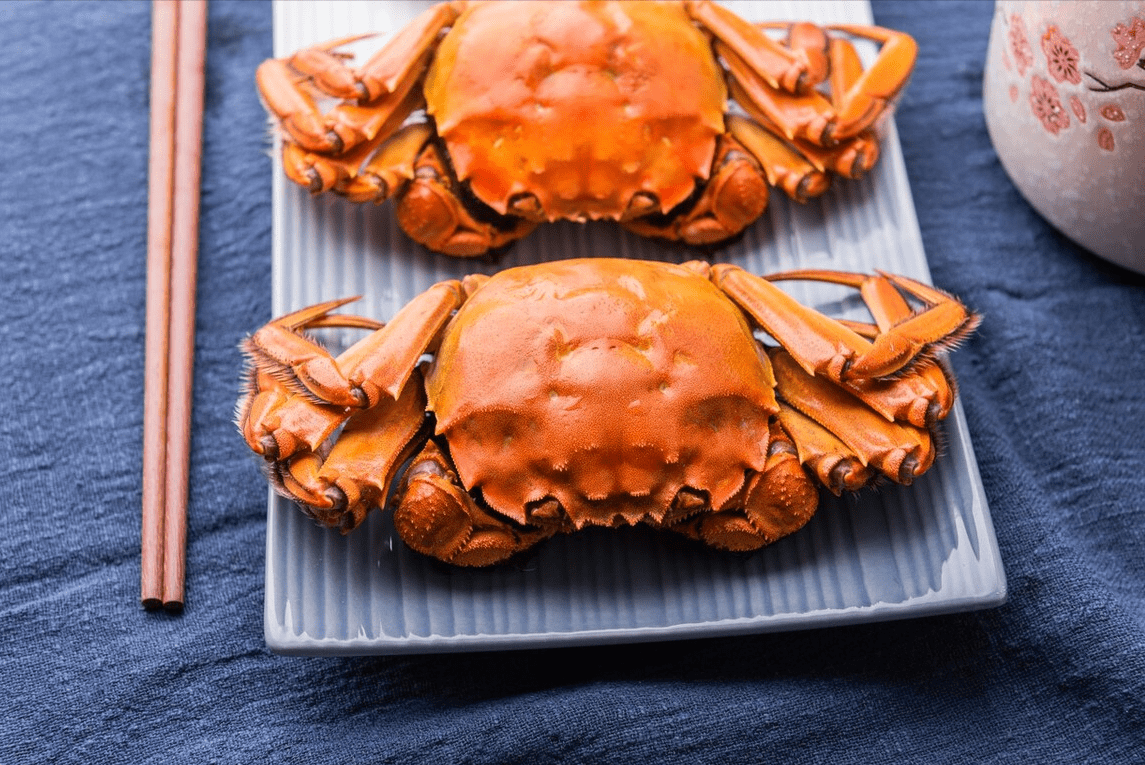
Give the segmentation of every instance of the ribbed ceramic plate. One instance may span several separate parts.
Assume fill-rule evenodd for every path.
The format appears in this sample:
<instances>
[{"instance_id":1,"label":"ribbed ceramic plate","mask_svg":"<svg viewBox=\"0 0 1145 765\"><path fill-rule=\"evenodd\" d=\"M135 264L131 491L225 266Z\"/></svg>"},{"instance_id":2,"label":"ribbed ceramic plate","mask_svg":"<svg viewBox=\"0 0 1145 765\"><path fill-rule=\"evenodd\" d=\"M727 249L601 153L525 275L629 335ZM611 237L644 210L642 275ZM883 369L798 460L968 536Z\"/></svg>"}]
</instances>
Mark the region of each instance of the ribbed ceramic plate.
<instances>
[{"instance_id":1,"label":"ribbed ceramic plate","mask_svg":"<svg viewBox=\"0 0 1145 765\"><path fill-rule=\"evenodd\" d=\"M956 408L946 423L947 448L932 470L910 488L886 487L836 499L826 494L819 512L803 530L756 554L726 554L647 529L592 530L547 541L515 565L487 570L457 570L413 553L397 539L388 513L376 512L348 537L320 528L289 503L271 495L268 520L265 622L266 643L277 652L300 654L368 654L482 650L673 639L817 627L982 608L1004 602L1007 587L962 408ZM466 260L435 255L412 243L397 229L391 205L359 206L331 197L313 197L287 182L274 162L274 308L276 315L329 298L363 294L351 310L385 320L413 296L440 279L567 257L608 255L680 262L694 255L625 233L613 223L545 225L496 260ZM800 207L775 194L768 210L742 239L713 256L759 273L807 266L866 271L876 267L928 280L928 272L894 124L887 122L881 162L862 182L841 181L822 198ZM373 29L382 34L357 46L366 55L426 3L289 2L275 5L276 56L312 43ZM809 3L752 2L733 6L745 18L871 23L867 2ZM838 315L864 318L860 303L844 289L795 283L789 288L798 299ZM353 339L327 336L335 346Z\"/></svg>"}]
</instances>

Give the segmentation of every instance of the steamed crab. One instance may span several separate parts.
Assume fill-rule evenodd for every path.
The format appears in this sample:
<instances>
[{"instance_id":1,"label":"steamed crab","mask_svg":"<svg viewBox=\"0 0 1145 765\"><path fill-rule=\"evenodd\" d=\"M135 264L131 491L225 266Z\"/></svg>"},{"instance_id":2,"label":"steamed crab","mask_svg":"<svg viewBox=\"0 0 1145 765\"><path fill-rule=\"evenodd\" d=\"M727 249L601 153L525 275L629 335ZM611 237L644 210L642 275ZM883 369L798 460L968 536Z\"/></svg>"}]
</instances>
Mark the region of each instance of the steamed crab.
<instances>
[{"instance_id":1,"label":"steamed crab","mask_svg":"<svg viewBox=\"0 0 1145 765\"><path fill-rule=\"evenodd\" d=\"M260 94L284 134L282 163L288 177L315 193L331 191L357 201L395 200L398 224L414 239L437 251L466 257L504 246L546 221L610 219L637 233L701 246L732 238L762 214L772 185L801 201L826 191L831 173L855 179L870 169L879 154L873 127L897 97L912 71L917 47L907 34L873 26L834 25L829 32L811 24L754 24L707 0L682 2L450 2L432 7L405 27L358 69L338 49L360 37L343 38L262 63L256 75ZM882 44L877 59L866 71L847 36L867 38ZM340 100L324 114L315 98ZM764 30L786 27L785 39L773 39Z\"/></svg>"},{"instance_id":2,"label":"steamed crab","mask_svg":"<svg viewBox=\"0 0 1145 765\"><path fill-rule=\"evenodd\" d=\"M590 526L652 525L728 550L755 550L801 528L816 510L820 485L836 493L857 490L881 476L906 485L929 468L935 456L934 431L954 403L954 382L944 361L945 351L974 328L978 318L950 295L905 277L804 270L761 278L733 265L677 264L595 258L548 263L440 282L413 299L384 326L366 318L330 313L348 300L324 302L274 320L243 342L251 377L238 407L238 425L249 447L264 458L273 484L319 522L348 532L390 497L396 530L410 548L456 565L479 566L500 562L548 537ZM872 324L836 321L796 301L772 283L784 279L821 280L858 288L874 320ZM323 327L358 327L372 331L335 358L303 331Z\"/></svg>"}]
</instances>

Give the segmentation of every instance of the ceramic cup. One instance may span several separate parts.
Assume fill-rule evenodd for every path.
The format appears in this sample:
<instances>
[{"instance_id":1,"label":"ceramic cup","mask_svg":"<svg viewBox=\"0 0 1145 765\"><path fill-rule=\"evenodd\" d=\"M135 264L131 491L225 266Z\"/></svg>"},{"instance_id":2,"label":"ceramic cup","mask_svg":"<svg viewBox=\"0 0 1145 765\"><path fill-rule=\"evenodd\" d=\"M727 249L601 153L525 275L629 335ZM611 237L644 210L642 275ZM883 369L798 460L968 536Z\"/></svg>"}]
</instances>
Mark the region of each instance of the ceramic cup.
<instances>
[{"instance_id":1,"label":"ceramic cup","mask_svg":"<svg viewBox=\"0 0 1145 765\"><path fill-rule=\"evenodd\" d=\"M1145 273L1145 0L1126 1L1110 0L997 0L985 65L983 99L987 127L1003 167L1030 204L1053 225L1084 248L1119 265Z\"/></svg>"}]
</instances>

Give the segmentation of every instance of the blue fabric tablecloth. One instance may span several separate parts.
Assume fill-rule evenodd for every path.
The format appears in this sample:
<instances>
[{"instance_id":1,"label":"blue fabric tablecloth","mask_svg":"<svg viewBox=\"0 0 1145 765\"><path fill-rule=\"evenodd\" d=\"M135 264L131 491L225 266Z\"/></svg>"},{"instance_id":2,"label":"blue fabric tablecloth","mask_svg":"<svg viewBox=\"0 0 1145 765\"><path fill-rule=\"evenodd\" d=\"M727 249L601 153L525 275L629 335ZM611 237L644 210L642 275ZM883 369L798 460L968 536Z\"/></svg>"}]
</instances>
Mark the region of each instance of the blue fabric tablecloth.
<instances>
[{"instance_id":1,"label":"blue fabric tablecloth","mask_svg":"<svg viewBox=\"0 0 1145 765\"><path fill-rule=\"evenodd\" d=\"M270 176L264 113L252 86L253 69L271 52L271 6L216 0L210 7L186 608L182 616L145 612L138 605L150 15L149 3L0 3L0 263L0 451L0 693L0 762L498 762L1141 762L1145 752L1145 279L1082 252L1041 220L1009 183L990 145L981 111L982 66L993 5L985 2L877 2L876 21L913 33L922 47L916 73L896 117L933 278L986 315L980 331L955 357L964 404L1009 579L1009 603L980 612L817 631L645 645L400 658L288 658L268 653L262 633L266 486L230 422L241 366L237 341L270 317Z\"/></svg>"}]
</instances>

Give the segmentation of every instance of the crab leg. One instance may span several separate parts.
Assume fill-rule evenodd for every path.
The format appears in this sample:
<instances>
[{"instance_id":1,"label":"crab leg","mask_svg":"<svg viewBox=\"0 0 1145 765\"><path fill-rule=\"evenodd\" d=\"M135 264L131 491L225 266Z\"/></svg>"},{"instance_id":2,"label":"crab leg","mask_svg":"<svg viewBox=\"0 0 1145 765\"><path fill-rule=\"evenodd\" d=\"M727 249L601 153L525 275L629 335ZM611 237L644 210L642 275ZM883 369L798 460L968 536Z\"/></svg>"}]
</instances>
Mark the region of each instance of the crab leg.
<instances>
[{"instance_id":1,"label":"crab leg","mask_svg":"<svg viewBox=\"0 0 1145 765\"><path fill-rule=\"evenodd\" d=\"M679 240L695 245L709 244L725 240L737 234L757 219L766 207L769 197L768 182L777 185L768 171L766 183L759 165L751 158L759 159L758 154L728 133L720 137L713 166L713 172L699 199L689 211L664 225L657 225L639 217L620 220L624 227L642 236L656 236ZM649 213L659 208L652 206Z\"/></svg>"},{"instance_id":2,"label":"crab leg","mask_svg":"<svg viewBox=\"0 0 1145 765\"><path fill-rule=\"evenodd\" d=\"M376 406L354 413L348 420L324 460L314 453L304 454L290 461L283 472L283 484L290 496L303 503L308 512L318 521L346 532L358 526L370 510L384 502L395 475L406 460L424 443L430 432L430 422L425 416L426 398L420 374L414 374L396 399L385 399Z\"/></svg>"},{"instance_id":3,"label":"crab leg","mask_svg":"<svg viewBox=\"0 0 1145 765\"><path fill-rule=\"evenodd\" d=\"M392 129L403 122L408 115L421 105L421 94L415 89L416 79L402 84L399 90L372 104L341 103L324 116L306 87L307 79L301 79L283 60L273 59L262 63L256 73L258 88L268 109L278 118L280 126L293 141L307 151L335 155L350 151L361 143L371 141L380 133L385 136L385 128Z\"/></svg>"},{"instance_id":4,"label":"crab leg","mask_svg":"<svg viewBox=\"0 0 1145 765\"><path fill-rule=\"evenodd\" d=\"M250 448L267 460L272 480L282 493L304 505L308 513L321 522L348 530L358 525L369 509L384 499L396 470L424 440L426 423L424 382L415 368L422 354L433 348L444 325L469 292L461 281L444 281L433 286L411 301L386 326L361 317L328 315L349 300L336 300L305 308L271 322L242 343L250 365L250 383L237 411L238 426ZM322 346L298 333L309 328L342 326L375 330L334 359ZM345 426L325 457L319 453L338 427Z\"/></svg>"},{"instance_id":5,"label":"crab leg","mask_svg":"<svg viewBox=\"0 0 1145 765\"><path fill-rule=\"evenodd\" d=\"M298 392L310 393L316 403L325 403L340 406L362 406L365 402L365 396L353 387L340 371L336 362L325 349L298 333L311 326L314 322L327 319L329 312L356 299L357 297L330 301L305 308L271 321L243 342L242 349L257 371L266 371L287 382L288 387Z\"/></svg>"},{"instance_id":6,"label":"crab leg","mask_svg":"<svg viewBox=\"0 0 1145 765\"><path fill-rule=\"evenodd\" d=\"M441 32L453 24L460 13L455 3L440 3L426 10L400 30L357 71L344 64L343 57L330 54L330 50L365 37L361 36L347 38L304 50L294 55L289 61L291 66L311 78L322 91L334 97L363 102L370 102L399 90L402 84L419 78L425 64L421 60L434 46Z\"/></svg>"},{"instance_id":7,"label":"crab leg","mask_svg":"<svg viewBox=\"0 0 1145 765\"><path fill-rule=\"evenodd\" d=\"M821 26L808 22L796 22L787 25L787 34L785 42L787 48L805 58L808 64L807 88L813 87L827 78L830 71L829 51L831 38ZM760 29L766 28L765 24L756 24Z\"/></svg>"},{"instance_id":8,"label":"crab leg","mask_svg":"<svg viewBox=\"0 0 1145 765\"><path fill-rule=\"evenodd\" d=\"M844 380L888 377L907 367L919 357L929 357L965 336L977 324L977 318L953 297L909 279L887 276L893 284L926 303L924 309L894 326L871 342L843 324L799 303L766 280L729 264L712 266L711 275L713 282L744 310L794 357L809 374L823 376L838 384ZM815 278L804 274L802 278Z\"/></svg>"},{"instance_id":9,"label":"crab leg","mask_svg":"<svg viewBox=\"0 0 1145 765\"><path fill-rule=\"evenodd\" d=\"M800 529L810 520L818 505L818 492L801 466L794 444L780 427L773 423L771 427L768 457L762 471L749 476L744 489L729 508L696 514L671 526L672 530L715 547L735 551L756 550Z\"/></svg>"},{"instance_id":10,"label":"crab leg","mask_svg":"<svg viewBox=\"0 0 1145 765\"><path fill-rule=\"evenodd\" d=\"M948 415L956 396L956 381L942 358L930 359L918 359L911 365L911 374L888 378L843 380L842 385L889 421L908 422L913 425L933 430L938 422ZM843 325L871 341L879 336L879 327L873 324L837 319Z\"/></svg>"},{"instance_id":11,"label":"crab leg","mask_svg":"<svg viewBox=\"0 0 1145 765\"><path fill-rule=\"evenodd\" d=\"M314 151L333 151L341 148L341 138L327 126L326 121L311 95L300 87L298 78L286 62L278 59L270 59L263 62L256 71L256 82L265 105L277 118L282 129L304 148Z\"/></svg>"},{"instance_id":12,"label":"crab leg","mask_svg":"<svg viewBox=\"0 0 1145 765\"><path fill-rule=\"evenodd\" d=\"M416 298L387 325L356 316L330 316L329 312L350 300L335 300L305 308L271 322L241 343L250 368L248 390L240 402L237 417L242 434L252 450L272 460L283 460L301 451L315 451L353 411L377 406L384 392L395 400L413 371L420 356L429 347L452 310L458 304L459 282L442 282ZM324 348L298 332L316 327L348 327L375 330L336 359Z\"/></svg>"},{"instance_id":13,"label":"crab leg","mask_svg":"<svg viewBox=\"0 0 1145 765\"><path fill-rule=\"evenodd\" d=\"M899 483L908 484L927 470L933 462L936 453L927 429L887 421L859 400L841 388L824 379L810 375L783 349L775 348L769 354L777 382L776 393L781 400L827 429L848 447L864 465L869 465Z\"/></svg>"},{"instance_id":14,"label":"crab leg","mask_svg":"<svg viewBox=\"0 0 1145 765\"><path fill-rule=\"evenodd\" d=\"M448 320L465 298L460 281L448 280L435 284L409 302L381 329L367 336L346 350L338 359L339 368L346 370L346 378L351 385L363 391L370 405L375 405L384 394L390 398L397 398L423 354L430 350Z\"/></svg>"},{"instance_id":15,"label":"crab leg","mask_svg":"<svg viewBox=\"0 0 1145 765\"><path fill-rule=\"evenodd\" d=\"M336 156L309 151L299 144L289 141L283 143L283 165L288 178L316 193L332 190L343 195L361 197L365 191L358 179L361 175L372 172L377 175L378 155L385 155L381 166L399 161L397 147L405 148L416 137L421 137L420 129L429 130L425 126L416 124L395 131L415 107L421 95L413 91L405 102L399 103L393 111L346 105L335 110L343 119L352 114L362 117L361 130L375 136ZM406 150L410 153L405 162L410 166L421 144ZM385 192L392 194L396 189L386 187ZM366 177L366 188L372 185L371 179ZM429 138L425 134L421 143ZM379 197L376 190L373 198ZM369 164L362 166L368 158Z\"/></svg>"},{"instance_id":16,"label":"crab leg","mask_svg":"<svg viewBox=\"0 0 1145 765\"><path fill-rule=\"evenodd\" d=\"M383 394L396 398L422 355L430 346L452 313L463 301L460 281L443 281L431 287L408 303L390 322L353 345L335 360L322 346L298 333L320 319L327 326L337 325L337 320L326 314L350 300L336 300L303 309L271 322L249 338L242 346L256 369L264 369L285 380L288 387L308 394L318 403L360 408L376 405ZM352 317L348 326L363 326L364 319Z\"/></svg>"},{"instance_id":17,"label":"crab leg","mask_svg":"<svg viewBox=\"0 0 1145 765\"><path fill-rule=\"evenodd\" d=\"M779 89L765 77L739 47L730 45L717 35L716 50L724 60L731 75L729 86L732 96L754 118L766 125L772 125L789 140L801 140L828 148L863 133L877 121L905 85L913 69L918 46L909 35L875 26L841 25L830 28L881 43L878 58L865 72L852 45L846 40L832 39L827 47L830 70L831 100L827 99L814 90ZM806 51L814 49L814 42L800 41L805 49L798 51L806 58Z\"/></svg>"},{"instance_id":18,"label":"crab leg","mask_svg":"<svg viewBox=\"0 0 1145 765\"><path fill-rule=\"evenodd\" d=\"M873 131L868 130L831 148L822 147L806 141L796 139L792 142L796 149L816 168L821 171L830 171L848 179L859 179L872 169L880 156L880 148L878 140Z\"/></svg>"},{"instance_id":19,"label":"crab leg","mask_svg":"<svg viewBox=\"0 0 1145 765\"><path fill-rule=\"evenodd\" d=\"M717 41L717 50L732 52L747 68L773 88L780 88L790 93L804 93L825 78L827 72L815 69L806 52L798 47L791 48L781 45L762 32L759 27L744 20L732 12L706 0L685 3L686 9L691 18L710 33Z\"/></svg>"},{"instance_id":20,"label":"crab leg","mask_svg":"<svg viewBox=\"0 0 1145 765\"><path fill-rule=\"evenodd\" d=\"M875 474L839 438L814 420L788 405L781 403L777 421L794 444L801 464L815 475L819 482L838 497L843 490L856 491L868 483Z\"/></svg>"},{"instance_id":21,"label":"crab leg","mask_svg":"<svg viewBox=\"0 0 1145 765\"><path fill-rule=\"evenodd\" d=\"M841 37L831 37L829 42L827 51L830 73L828 79L832 105L839 111L843 106L844 96L859 79L863 72L862 62L855 47L848 39Z\"/></svg>"},{"instance_id":22,"label":"crab leg","mask_svg":"<svg viewBox=\"0 0 1145 765\"><path fill-rule=\"evenodd\" d=\"M339 154L376 137L384 124L393 121L395 110L408 102L407 98L425 70L440 32L453 23L459 12L455 4L443 3L427 10L399 32L359 70L350 69L333 49L361 38L345 38L304 50L287 59L270 59L261 64L256 75L259 90L267 106L293 140L309 151ZM313 99L303 88L310 84L326 95L358 102L363 105L344 104L323 116Z\"/></svg>"},{"instance_id":23,"label":"crab leg","mask_svg":"<svg viewBox=\"0 0 1145 765\"><path fill-rule=\"evenodd\" d=\"M769 184L783 189L788 196L801 203L826 191L830 185L830 180L821 167L817 168L805 157L775 135L751 120L733 114L726 119L729 132L739 140L764 169Z\"/></svg>"},{"instance_id":24,"label":"crab leg","mask_svg":"<svg viewBox=\"0 0 1145 765\"><path fill-rule=\"evenodd\" d=\"M857 135L875 123L906 84L913 69L917 55L917 43L907 34L876 26L860 25L832 25L829 29L872 40L881 44L878 56L874 63L850 82L844 93L833 93L837 110L836 125L833 135L839 140ZM853 77L857 58L838 46L832 45L831 53L832 65L846 70L839 73L840 83L845 83Z\"/></svg>"},{"instance_id":25,"label":"crab leg","mask_svg":"<svg viewBox=\"0 0 1145 765\"><path fill-rule=\"evenodd\" d=\"M365 411L317 404L300 394L290 394L281 382L261 375L239 416L239 426L252 449L266 459L269 478L279 493L300 504L306 513L321 524L349 531L361 523L368 511L382 501L398 468L428 436L424 384L416 373L396 400L386 399ZM344 422L346 424L324 458L319 450Z\"/></svg>"},{"instance_id":26,"label":"crab leg","mask_svg":"<svg viewBox=\"0 0 1145 765\"><path fill-rule=\"evenodd\" d=\"M820 170L829 170L846 178L858 179L872 169L880 154L879 142L872 129L868 129L832 148L822 147L808 141L795 140L796 148ZM844 108L844 96L863 74L862 63L852 43L847 39L840 37L831 37L828 46L828 58L830 62L830 72L829 81L832 105L838 113Z\"/></svg>"},{"instance_id":27,"label":"crab leg","mask_svg":"<svg viewBox=\"0 0 1145 765\"><path fill-rule=\"evenodd\" d=\"M909 304L900 292L895 288L889 275L882 273L875 275L817 269L804 269L778 273L764 277L769 281L810 280L838 284L857 289L875 321L874 334L889 332L897 323L910 318L913 312Z\"/></svg>"},{"instance_id":28,"label":"crab leg","mask_svg":"<svg viewBox=\"0 0 1145 765\"><path fill-rule=\"evenodd\" d=\"M424 98L419 88L417 78L401 83L399 89L375 101L362 104L343 102L332 108L325 118L340 139L340 145L332 151L338 154L346 152L363 143L370 143L387 137L406 120L413 111L424 106Z\"/></svg>"},{"instance_id":29,"label":"crab leg","mask_svg":"<svg viewBox=\"0 0 1145 765\"><path fill-rule=\"evenodd\" d=\"M244 397L240 400L236 413L236 423L251 450L269 460L275 461L287 458L298 453L316 450L348 416L349 408L315 402L305 394L291 390L279 375L256 366L251 371Z\"/></svg>"},{"instance_id":30,"label":"crab leg","mask_svg":"<svg viewBox=\"0 0 1145 765\"><path fill-rule=\"evenodd\" d=\"M403 478L394 515L394 524L400 536L411 548L449 563L466 566L485 566L500 562L554 534L561 528L559 524L531 527L520 526L499 518L483 509L461 484L448 458L431 440L413 461Z\"/></svg>"},{"instance_id":31,"label":"crab leg","mask_svg":"<svg viewBox=\"0 0 1145 765\"><path fill-rule=\"evenodd\" d=\"M769 132L786 137L791 147L776 137L769 140L777 147L772 151L802 154L795 161L804 165L808 162L820 172L831 171L848 178L858 179L873 167L879 156L879 144L872 131L868 130L840 143L834 113L843 106L841 99L863 73L861 63L851 42L842 38L831 38L826 49L830 54L830 79L832 100L828 102L817 93L794 97L765 87L732 55L724 56L734 76L730 86L732 96ZM792 34L797 27L808 26L823 33L817 26L792 25ZM745 143L741 128L736 133Z\"/></svg>"},{"instance_id":32,"label":"crab leg","mask_svg":"<svg viewBox=\"0 0 1145 765\"><path fill-rule=\"evenodd\" d=\"M353 177L348 179L334 190L355 202L380 202L396 195L415 175L415 162L422 149L432 137L432 128L426 123L416 123L404 127L385 141L365 166L361 167Z\"/></svg>"},{"instance_id":33,"label":"crab leg","mask_svg":"<svg viewBox=\"0 0 1145 765\"><path fill-rule=\"evenodd\" d=\"M947 416L954 403L955 391L952 379L939 362L932 359L919 359L911 368L911 374L890 378L844 380L841 385L889 421L907 422L913 425L930 429Z\"/></svg>"},{"instance_id":34,"label":"crab leg","mask_svg":"<svg viewBox=\"0 0 1145 765\"><path fill-rule=\"evenodd\" d=\"M826 270L810 269L769 275L767 281L804 279L840 284L858 289L880 332L874 339L874 345L881 355L897 355L916 360L934 359L935 355L952 349L974 331L981 317L967 311L963 305L948 293L904 276L880 272L876 276ZM924 309L915 312L902 296L903 291L923 303ZM881 375L866 375L873 378Z\"/></svg>"},{"instance_id":35,"label":"crab leg","mask_svg":"<svg viewBox=\"0 0 1145 765\"><path fill-rule=\"evenodd\" d=\"M348 530L360 523L367 510L383 498L396 467L410 454L424 421L425 397L421 377L415 372L418 359L436 340L439 331L463 297L461 282L442 282L416 297L385 326L360 317L328 315L330 311L349 301L337 300L306 308L269 323L242 344L250 366L248 389L238 406L237 423L249 447L267 460L271 479L282 493L304 505L316 520ZM335 359L322 346L299 334L300 330L322 326L370 328L375 330ZM325 460L318 453L339 426L346 426Z\"/></svg>"},{"instance_id":36,"label":"crab leg","mask_svg":"<svg viewBox=\"0 0 1145 765\"><path fill-rule=\"evenodd\" d=\"M431 144L427 144L415 162L413 179L398 196L396 214L399 225L413 239L436 251L457 256L476 256L525 236L536 227L537 222L515 217L505 217L503 227L480 221L468 212L455 190L455 184L436 148Z\"/></svg>"},{"instance_id":37,"label":"crab leg","mask_svg":"<svg viewBox=\"0 0 1145 765\"><path fill-rule=\"evenodd\" d=\"M954 378L938 359L922 357L916 360L911 369L912 374L884 380L852 380L844 382L844 386L886 417L930 428L946 417L953 405L956 394ZM848 324L857 332L870 339L877 339L880 333L891 333L897 325L910 319L915 313L887 274L872 276L861 274L819 270L802 270L768 276L769 280L810 279L840 284L858 289L876 325ZM978 316L972 316L967 323L947 340L948 344L956 343L970 332L978 322ZM933 289L930 296L936 298L943 293Z\"/></svg>"},{"instance_id":38,"label":"crab leg","mask_svg":"<svg viewBox=\"0 0 1145 765\"><path fill-rule=\"evenodd\" d=\"M853 365L854 359L861 357L871 349L872 344L853 331L795 300L769 282L738 267L727 264L718 264L711 267L712 282L749 314L760 326L795 356L809 373L824 376L836 382L840 381Z\"/></svg>"},{"instance_id":39,"label":"crab leg","mask_svg":"<svg viewBox=\"0 0 1145 765\"><path fill-rule=\"evenodd\" d=\"M765 125L774 126L777 131L789 140L802 139L818 145L831 146L835 144L834 129L834 110L827 98L814 89L800 94L793 94L773 88L733 51L717 42L715 48L724 60L731 75L728 84L730 93L737 103L745 109L750 116Z\"/></svg>"}]
</instances>

